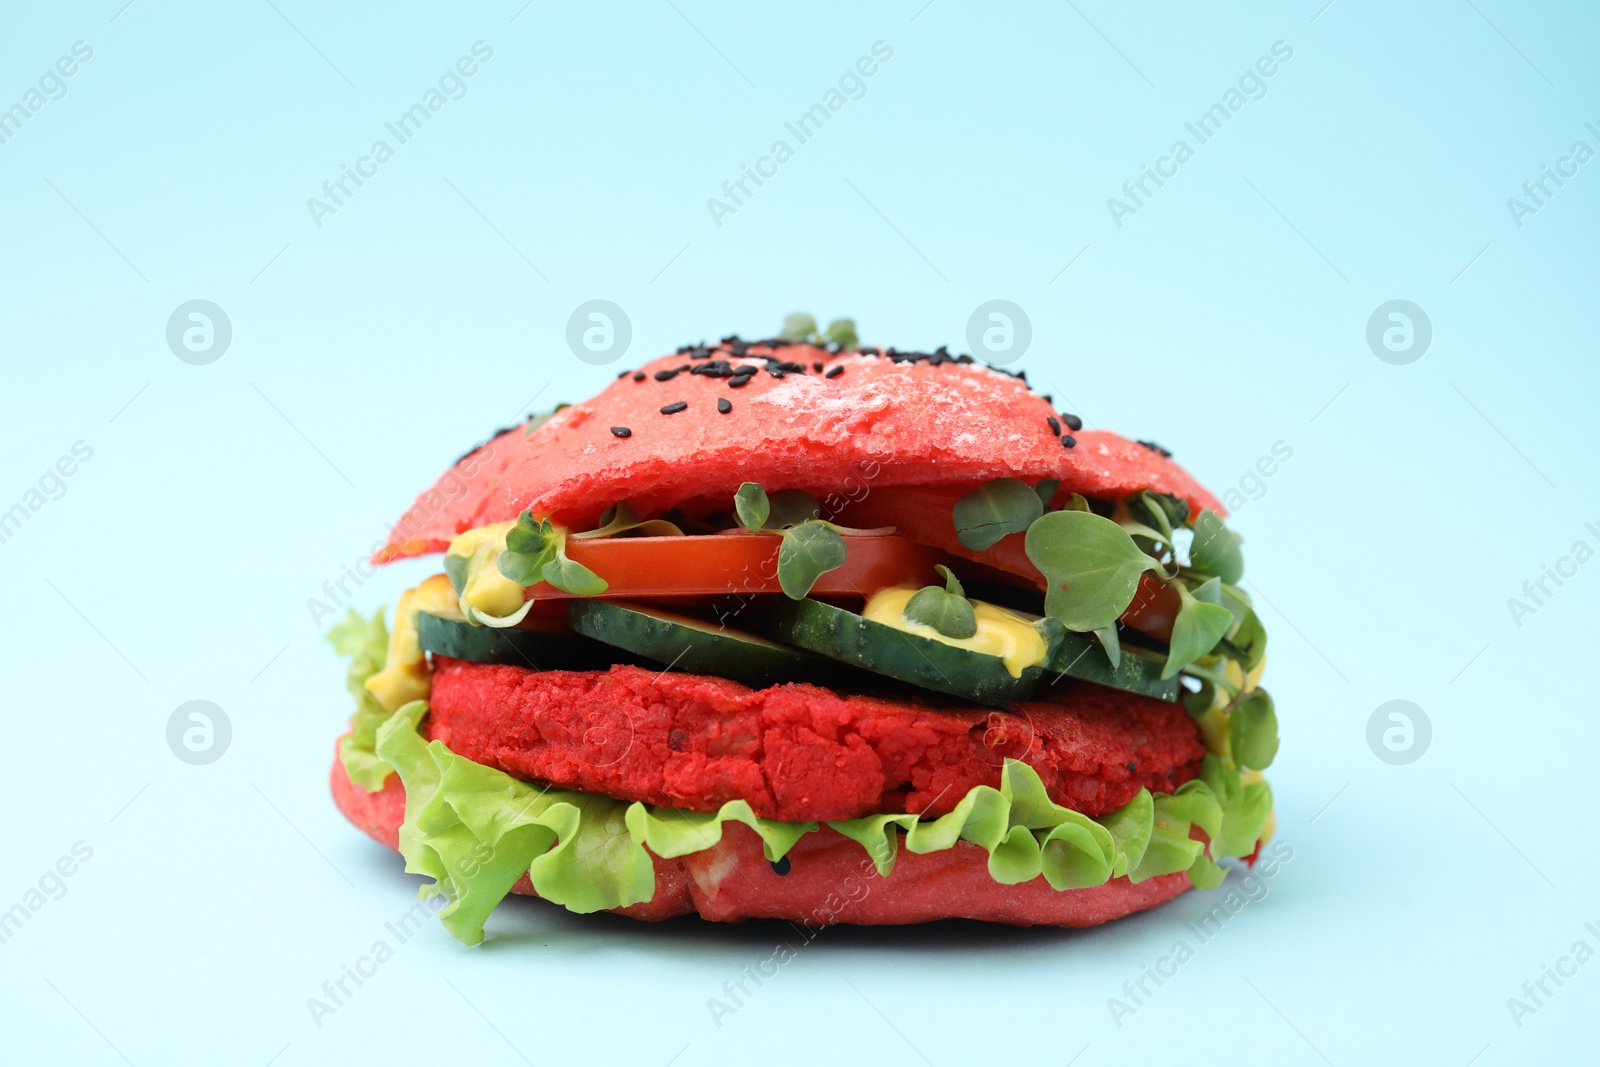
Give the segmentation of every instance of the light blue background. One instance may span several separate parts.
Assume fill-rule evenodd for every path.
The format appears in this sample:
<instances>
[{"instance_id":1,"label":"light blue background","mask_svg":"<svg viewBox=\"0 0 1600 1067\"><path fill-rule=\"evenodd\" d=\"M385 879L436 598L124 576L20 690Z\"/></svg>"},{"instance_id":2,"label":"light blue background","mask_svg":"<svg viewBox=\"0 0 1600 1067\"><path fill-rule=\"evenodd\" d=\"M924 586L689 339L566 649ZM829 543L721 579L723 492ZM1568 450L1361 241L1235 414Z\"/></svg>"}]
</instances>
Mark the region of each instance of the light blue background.
<instances>
[{"instance_id":1,"label":"light blue background","mask_svg":"<svg viewBox=\"0 0 1600 1067\"><path fill-rule=\"evenodd\" d=\"M1591 163L1519 229L1505 203L1600 121L1594 8L1486 0L1215 5L1068 5L666 3L323 6L292 0L233 4L109 3L12 7L0 35L0 105L10 105L80 39L95 55L0 151L0 355L4 368L0 509L81 439L94 455L0 550L0 581L10 594L3 909L80 839L94 855L0 952L0 1047L11 1062L280 1064L399 1061L706 1063L966 1063L994 1055L1086 1065L1248 1054L1281 1063L1520 1063L1591 1054L1600 962L1589 963L1518 1029L1505 1003L1600 919L1595 897L1593 651L1600 564L1589 564L1518 628L1505 602L1599 522L1593 436L1599 163ZM793 309L856 317L867 343L964 348L968 313L996 296L1021 304L1034 324L1029 376L1091 422L1162 442L1218 492L1235 485L1280 440L1294 453L1236 517L1269 630L1284 746L1272 773L1291 864L1120 1029L1105 1003L1218 899L1195 893L1156 912L1083 934L958 927L825 932L719 1029L705 1001L768 954L787 928L645 927L522 901L501 908L482 949L465 949L431 926L318 1029L305 1003L411 905L417 880L337 815L324 780L347 706L339 663L306 608L457 453L528 408L593 393L619 368L701 337L768 334ZM321 229L304 204L480 39L495 57ZM881 39L895 57L721 229L704 204ZM1105 205L1278 40L1294 58L1120 230ZM567 315L596 296L624 306L635 331L627 363L591 368L565 348ZM176 705L199 697L225 708L235 735L221 762L192 768L168 752L163 730ZM1372 710L1396 697L1418 702L1434 724L1432 749L1409 767L1381 764L1364 740ZM1367 316L1393 297L1421 304L1436 332L1420 363L1388 366L1365 345ZM190 367L166 348L167 316L195 297L224 307L235 337L220 362ZM358 592L369 611L430 570L420 562L386 570Z\"/></svg>"}]
</instances>

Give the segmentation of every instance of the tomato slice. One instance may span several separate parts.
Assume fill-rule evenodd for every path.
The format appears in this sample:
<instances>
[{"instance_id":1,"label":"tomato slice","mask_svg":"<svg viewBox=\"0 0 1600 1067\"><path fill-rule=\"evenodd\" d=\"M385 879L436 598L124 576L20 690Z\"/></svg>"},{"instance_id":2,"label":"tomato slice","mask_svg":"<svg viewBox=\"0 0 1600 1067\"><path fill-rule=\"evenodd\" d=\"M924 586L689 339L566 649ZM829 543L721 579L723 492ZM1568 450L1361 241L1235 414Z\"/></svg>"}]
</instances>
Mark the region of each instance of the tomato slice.
<instances>
[{"instance_id":1,"label":"tomato slice","mask_svg":"<svg viewBox=\"0 0 1600 1067\"><path fill-rule=\"evenodd\" d=\"M958 557L987 565L1041 589L1045 586L1044 577L1026 556L1023 533L1010 534L986 550L979 551L968 548L959 541L952 517L954 507L967 490L940 487L888 487L871 489L861 500L847 505L838 519L841 524L861 528L893 526L899 534L925 545L933 546Z\"/></svg>"},{"instance_id":2,"label":"tomato slice","mask_svg":"<svg viewBox=\"0 0 1600 1067\"><path fill-rule=\"evenodd\" d=\"M781 594L777 576L777 559L781 538L770 534L740 532L710 535L638 537L566 541L565 551L570 559L585 566L607 581L608 587L601 596L609 598L708 596L726 594ZM950 562L946 553L897 535L845 536L847 556L844 566L819 576L811 595L867 597L882 587L903 583L926 584L935 580L934 564ZM542 582L526 589L526 597L537 601L567 598L571 595Z\"/></svg>"},{"instance_id":3,"label":"tomato slice","mask_svg":"<svg viewBox=\"0 0 1600 1067\"><path fill-rule=\"evenodd\" d=\"M894 526L898 533L966 560L983 564L1034 588L1045 589L1045 578L1026 555L1024 533L1009 534L987 550L972 550L959 542L952 516L955 504L968 490L942 487L887 487L872 489L864 498L847 506L838 519L842 524L860 527ZM1169 640L1181 600L1175 589L1147 573L1142 576L1134 598L1120 620L1126 625L1164 641Z\"/></svg>"}]
</instances>

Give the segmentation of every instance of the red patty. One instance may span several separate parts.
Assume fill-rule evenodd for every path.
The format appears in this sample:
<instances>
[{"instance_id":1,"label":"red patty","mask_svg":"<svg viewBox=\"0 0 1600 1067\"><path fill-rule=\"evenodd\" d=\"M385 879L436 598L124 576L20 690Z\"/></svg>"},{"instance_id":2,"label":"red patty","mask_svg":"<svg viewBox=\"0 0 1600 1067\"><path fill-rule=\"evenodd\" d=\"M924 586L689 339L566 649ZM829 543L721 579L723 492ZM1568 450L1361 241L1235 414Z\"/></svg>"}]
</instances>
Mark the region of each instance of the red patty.
<instances>
[{"instance_id":1,"label":"red patty","mask_svg":"<svg viewBox=\"0 0 1600 1067\"><path fill-rule=\"evenodd\" d=\"M804 836L788 855L788 872L782 875L764 858L759 837L741 824L729 823L718 846L677 859L654 858L656 890L651 900L615 910L630 918L651 922L696 912L708 920L734 922L752 918L785 919L812 928L837 923L887 925L964 918L1019 925L1091 926L1159 905L1191 888L1185 872L1154 877L1136 885L1121 877L1088 889L1056 891L1041 877L1013 886L997 884L987 873L987 855L981 847L966 841L940 852L917 856L902 848L890 876L879 877L860 846L826 827ZM329 780L338 807L357 827L394 851L406 795L397 777L391 775L383 789L370 795L350 781L336 755ZM512 887L515 894L536 895L526 874ZM814 933L796 926L795 932L807 941Z\"/></svg>"},{"instance_id":2,"label":"red patty","mask_svg":"<svg viewBox=\"0 0 1600 1067\"><path fill-rule=\"evenodd\" d=\"M729 799L744 799L763 817L792 821L837 820L884 812L946 813L975 785L999 786L1001 762L1011 756L1033 766L1056 802L1094 817L1117 809L1144 788L1168 793L1197 774L1205 751L1198 728L1180 706L1087 684L1060 684L1049 701L1016 703L1006 712L835 693L819 685L791 684L756 690L719 677L661 673L620 664L605 671L541 671L436 658L427 732L457 754L523 779L549 782L557 787L697 811L713 811Z\"/></svg>"}]
</instances>

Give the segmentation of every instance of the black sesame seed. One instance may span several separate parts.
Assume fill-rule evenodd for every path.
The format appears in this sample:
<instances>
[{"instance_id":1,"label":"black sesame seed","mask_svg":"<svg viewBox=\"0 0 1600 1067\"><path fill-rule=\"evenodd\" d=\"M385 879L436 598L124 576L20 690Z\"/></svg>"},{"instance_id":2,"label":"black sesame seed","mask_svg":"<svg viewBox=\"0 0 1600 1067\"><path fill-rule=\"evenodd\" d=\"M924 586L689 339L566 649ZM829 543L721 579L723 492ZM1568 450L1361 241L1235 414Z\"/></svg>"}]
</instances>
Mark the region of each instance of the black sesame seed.
<instances>
[{"instance_id":1,"label":"black sesame seed","mask_svg":"<svg viewBox=\"0 0 1600 1067\"><path fill-rule=\"evenodd\" d=\"M786 856L776 861L772 861L771 865L775 874L779 876L786 876L790 871L792 866L789 857Z\"/></svg>"},{"instance_id":2,"label":"black sesame seed","mask_svg":"<svg viewBox=\"0 0 1600 1067\"><path fill-rule=\"evenodd\" d=\"M822 373L824 369L824 364L820 361L815 361L812 365L815 372Z\"/></svg>"},{"instance_id":3,"label":"black sesame seed","mask_svg":"<svg viewBox=\"0 0 1600 1067\"><path fill-rule=\"evenodd\" d=\"M1061 436L1060 441L1064 448L1073 448L1077 444L1075 437L1069 434Z\"/></svg>"},{"instance_id":4,"label":"black sesame seed","mask_svg":"<svg viewBox=\"0 0 1600 1067\"><path fill-rule=\"evenodd\" d=\"M631 436L632 430L625 426L614 426L610 428L610 432L617 438L626 438Z\"/></svg>"},{"instance_id":5,"label":"black sesame seed","mask_svg":"<svg viewBox=\"0 0 1600 1067\"><path fill-rule=\"evenodd\" d=\"M674 414L685 410L688 406L687 401L679 401L664 406L659 409L661 414L668 415Z\"/></svg>"},{"instance_id":6,"label":"black sesame seed","mask_svg":"<svg viewBox=\"0 0 1600 1067\"><path fill-rule=\"evenodd\" d=\"M629 376L630 371L625 369L616 376L619 379Z\"/></svg>"},{"instance_id":7,"label":"black sesame seed","mask_svg":"<svg viewBox=\"0 0 1600 1067\"><path fill-rule=\"evenodd\" d=\"M1051 430L1053 435L1059 436L1061 433L1061 423L1055 416L1047 416L1047 422Z\"/></svg>"},{"instance_id":8,"label":"black sesame seed","mask_svg":"<svg viewBox=\"0 0 1600 1067\"><path fill-rule=\"evenodd\" d=\"M677 369L669 369L667 370L661 370L654 373L654 379L659 382L671 381L680 371Z\"/></svg>"},{"instance_id":9,"label":"black sesame seed","mask_svg":"<svg viewBox=\"0 0 1600 1067\"><path fill-rule=\"evenodd\" d=\"M740 388L746 385L751 381L753 374L747 373L742 373L729 379L727 384L731 388Z\"/></svg>"},{"instance_id":10,"label":"black sesame seed","mask_svg":"<svg viewBox=\"0 0 1600 1067\"><path fill-rule=\"evenodd\" d=\"M1071 414L1062 414L1062 420L1069 429L1075 432L1080 431L1083 425L1082 419L1078 416Z\"/></svg>"},{"instance_id":11,"label":"black sesame seed","mask_svg":"<svg viewBox=\"0 0 1600 1067\"><path fill-rule=\"evenodd\" d=\"M824 377L828 379L834 379L841 375L845 369L843 365L835 365L826 372Z\"/></svg>"},{"instance_id":12,"label":"black sesame seed","mask_svg":"<svg viewBox=\"0 0 1600 1067\"><path fill-rule=\"evenodd\" d=\"M1136 773L1137 768L1135 762L1129 760L1126 765L1127 769L1129 773Z\"/></svg>"},{"instance_id":13,"label":"black sesame seed","mask_svg":"<svg viewBox=\"0 0 1600 1067\"><path fill-rule=\"evenodd\" d=\"M719 398L716 404L718 412L724 414L731 412L732 408L731 402L725 398Z\"/></svg>"}]
</instances>

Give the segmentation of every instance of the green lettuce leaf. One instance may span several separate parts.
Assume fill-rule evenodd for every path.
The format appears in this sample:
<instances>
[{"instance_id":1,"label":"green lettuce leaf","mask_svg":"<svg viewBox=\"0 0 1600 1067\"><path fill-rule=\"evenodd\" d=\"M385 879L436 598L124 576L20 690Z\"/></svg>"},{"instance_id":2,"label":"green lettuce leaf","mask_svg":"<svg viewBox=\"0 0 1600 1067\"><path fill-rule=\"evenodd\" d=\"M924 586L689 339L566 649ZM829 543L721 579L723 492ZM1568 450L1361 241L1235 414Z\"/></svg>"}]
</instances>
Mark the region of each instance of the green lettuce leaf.
<instances>
[{"instance_id":1,"label":"green lettuce leaf","mask_svg":"<svg viewBox=\"0 0 1600 1067\"><path fill-rule=\"evenodd\" d=\"M691 813L563 790L542 789L456 755L440 741L426 742L418 731L428 705L420 700L402 707L377 730L376 755L397 771L408 794L398 841L408 870L434 879L420 894L447 900L439 915L445 928L464 943L479 943L489 914L525 873L540 896L580 914L648 901L655 893L653 853L666 859L703 851L720 843L726 822L741 822L761 836L765 858L776 863L819 824L759 819L746 801L729 801L714 813ZM987 850L989 875L1006 886L1042 876L1057 891L1094 886L1125 874L1133 881L1186 870L1196 885L1214 885L1224 873L1215 860L1251 852L1271 804L1264 783L1244 786L1236 770L1212 756L1199 777L1169 796L1142 792L1117 812L1096 820L1052 802L1036 771L1018 760L1005 761L1000 788L974 786L949 814L928 821L911 814L879 815L827 824L865 849L882 876L891 873L900 846L920 855L945 850L967 840ZM1193 825L1211 835L1211 849L1189 836Z\"/></svg>"},{"instance_id":2,"label":"green lettuce leaf","mask_svg":"<svg viewBox=\"0 0 1600 1067\"><path fill-rule=\"evenodd\" d=\"M369 621L351 608L345 618L331 628L325 637L337 652L351 660L346 676L346 686L358 705L349 720L349 731L339 744L339 752L346 771L353 782L370 792L380 789L394 769L375 753L377 729L388 717L388 713L365 687L366 680L385 666L389 635L384 620L384 609L378 609Z\"/></svg>"},{"instance_id":3,"label":"green lettuce leaf","mask_svg":"<svg viewBox=\"0 0 1600 1067\"><path fill-rule=\"evenodd\" d=\"M1218 832L1213 842L1213 852L1223 856L1245 856L1252 851L1273 806L1272 792L1268 783L1262 780L1246 785L1237 771L1230 770L1225 762L1217 756L1207 755L1200 778L1221 804L1222 814Z\"/></svg>"}]
</instances>

